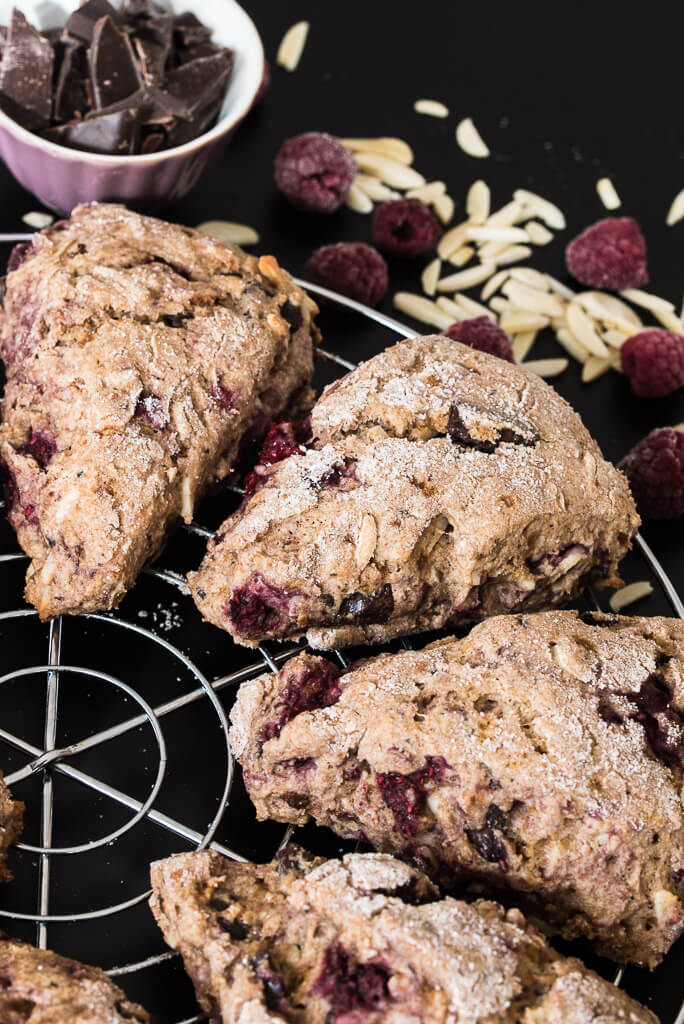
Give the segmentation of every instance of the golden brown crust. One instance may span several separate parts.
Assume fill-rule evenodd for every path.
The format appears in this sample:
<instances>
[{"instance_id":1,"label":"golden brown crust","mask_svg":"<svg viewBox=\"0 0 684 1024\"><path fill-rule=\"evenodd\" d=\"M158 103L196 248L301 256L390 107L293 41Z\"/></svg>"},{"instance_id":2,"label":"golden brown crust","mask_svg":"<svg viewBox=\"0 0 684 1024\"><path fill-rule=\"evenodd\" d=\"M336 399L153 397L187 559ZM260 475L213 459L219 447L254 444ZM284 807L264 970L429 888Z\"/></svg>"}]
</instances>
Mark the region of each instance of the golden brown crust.
<instances>
[{"instance_id":1,"label":"golden brown crust","mask_svg":"<svg viewBox=\"0 0 684 1024\"><path fill-rule=\"evenodd\" d=\"M16 841L22 830L23 823L24 803L14 800L0 772L0 881L7 881L13 877L6 864L8 848Z\"/></svg>"}]
</instances>

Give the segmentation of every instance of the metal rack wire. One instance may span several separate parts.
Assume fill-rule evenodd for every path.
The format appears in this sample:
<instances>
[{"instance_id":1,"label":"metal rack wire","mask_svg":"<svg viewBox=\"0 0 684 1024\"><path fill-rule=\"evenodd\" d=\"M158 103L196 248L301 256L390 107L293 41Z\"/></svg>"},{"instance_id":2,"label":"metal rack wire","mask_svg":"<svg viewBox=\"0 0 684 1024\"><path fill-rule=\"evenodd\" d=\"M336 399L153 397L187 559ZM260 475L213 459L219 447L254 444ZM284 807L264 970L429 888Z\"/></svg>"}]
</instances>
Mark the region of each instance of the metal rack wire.
<instances>
[{"instance_id":1,"label":"metal rack wire","mask_svg":"<svg viewBox=\"0 0 684 1024\"><path fill-rule=\"evenodd\" d=\"M112 674L89 666L62 662L63 621L59 617L50 623L45 661L12 670L0 676L0 686L14 680L35 676L45 678L45 710L42 748L7 729L0 728L0 741L27 758L25 764L5 777L11 788L32 776L41 776L40 844L18 843L19 850L38 856L38 888L35 911L0 910L0 917L35 923L35 944L47 948L50 924L92 920L122 913L147 899L148 890L109 904L70 914L51 913L51 869L55 858L89 852L108 846L145 820L198 849L211 848L234 860L246 859L239 853L214 838L230 803L235 768L228 740L228 725L219 694L249 678L268 670L274 671L303 646L290 646L273 653L265 646L258 648L258 657L243 668L209 681L189 656L155 631L116 615L95 614L82 617L111 633L112 644L131 633L162 650L186 670L195 685L175 697L153 707L134 687ZM157 809L155 805L166 775L167 751L162 724L164 720L198 702L208 704L216 716L225 750L225 771L218 783L217 811L202 832ZM142 727L149 729L156 745L157 769L145 800L140 799L69 763L69 759ZM66 675L92 679L127 696L137 707L136 714L60 748L56 746L61 684ZM54 842L54 776L62 775L127 809L131 814L123 824L103 835L77 845L57 846ZM336 305L354 311L402 337L411 336L412 330L391 318L308 282L298 281L307 290ZM670 579L641 535L635 543L675 614L684 619L684 605ZM178 955L161 951L137 961L110 967L107 973L114 978L149 970ZM183 577L168 569L150 567L144 571L169 587L188 593ZM37 617L34 609L20 608L0 613L0 626ZM355 365L328 350L319 350L319 357L347 372ZM213 532L195 521L184 529L200 538L210 538ZM5 565L27 558L18 551L0 555ZM293 831L289 826L278 843L278 848L288 841ZM622 984L625 975L621 968L614 976L615 984ZM684 1003L673 1023L684 1024ZM204 1018L193 1015L178 1024L191 1024ZM341 664L346 664L344 653L336 651Z\"/></svg>"}]
</instances>

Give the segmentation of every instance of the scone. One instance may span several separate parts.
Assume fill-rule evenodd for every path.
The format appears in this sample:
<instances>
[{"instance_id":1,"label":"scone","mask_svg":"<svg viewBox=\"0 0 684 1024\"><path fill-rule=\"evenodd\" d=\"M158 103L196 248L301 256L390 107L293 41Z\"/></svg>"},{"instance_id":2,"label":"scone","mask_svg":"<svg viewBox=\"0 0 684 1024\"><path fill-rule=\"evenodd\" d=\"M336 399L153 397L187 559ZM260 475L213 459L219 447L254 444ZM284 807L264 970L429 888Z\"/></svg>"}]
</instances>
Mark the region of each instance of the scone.
<instances>
[{"instance_id":1,"label":"scone","mask_svg":"<svg viewBox=\"0 0 684 1024\"><path fill-rule=\"evenodd\" d=\"M121 206L92 204L76 208L71 219L53 225L11 256L0 328L0 350L7 372L0 451L5 470L10 520L30 561L25 594L44 619L60 613L78 613L113 608L133 583L146 562L157 556L171 527L180 517L190 522L197 499L212 484L224 478L246 448L260 442L271 423L307 391L312 370L315 305L270 256L256 258L198 232L130 212Z\"/></svg>"},{"instance_id":2,"label":"scone","mask_svg":"<svg viewBox=\"0 0 684 1024\"><path fill-rule=\"evenodd\" d=\"M657 1024L651 1013L580 963L557 954L521 913L484 900L469 904L440 896L425 875L385 854L348 855L341 861L312 859L292 846L268 865L231 862L213 851L183 854L152 864L152 909L169 945L181 952L204 1013L227 1024L446 1024L638 1024Z\"/></svg>"},{"instance_id":3,"label":"scone","mask_svg":"<svg viewBox=\"0 0 684 1024\"><path fill-rule=\"evenodd\" d=\"M10 880L12 876L6 864L8 848L16 841L22 830L24 806L22 802L14 800L10 791L5 782L0 771L0 881Z\"/></svg>"},{"instance_id":4,"label":"scone","mask_svg":"<svg viewBox=\"0 0 684 1024\"><path fill-rule=\"evenodd\" d=\"M191 585L199 610L208 620L232 633L238 642L253 646L267 638L305 637L316 648L385 641L395 636L440 627L451 628L506 611L544 607L567 601L588 583L616 585L618 564L639 524L626 479L604 459L576 413L553 389L532 373L440 335L402 341L331 385L313 409L308 442L301 422L289 439L282 429L249 481L245 505L222 525Z\"/></svg>"},{"instance_id":5,"label":"scone","mask_svg":"<svg viewBox=\"0 0 684 1024\"><path fill-rule=\"evenodd\" d=\"M104 971L32 946L5 936L0 936L0 1020L5 1024L137 1024L147 1024L150 1020L148 1013L140 1006L128 1001L123 991L111 981Z\"/></svg>"},{"instance_id":6,"label":"scone","mask_svg":"<svg viewBox=\"0 0 684 1024\"><path fill-rule=\"evenodd\" d=\"M499 893L538 915L568 938L586 936L610 958L655 966L684 928L684 622L675 619L578 616L576 612L557 612L495 617L478 626L463 640L443 639L423 650L384 654L343 671L325 658L303 654L292 659L279 671L242 684L232 715L231 742L259 817L303 825L309 819L415 862L439 883L475 894Z\"/></svg>"}]
</instances>

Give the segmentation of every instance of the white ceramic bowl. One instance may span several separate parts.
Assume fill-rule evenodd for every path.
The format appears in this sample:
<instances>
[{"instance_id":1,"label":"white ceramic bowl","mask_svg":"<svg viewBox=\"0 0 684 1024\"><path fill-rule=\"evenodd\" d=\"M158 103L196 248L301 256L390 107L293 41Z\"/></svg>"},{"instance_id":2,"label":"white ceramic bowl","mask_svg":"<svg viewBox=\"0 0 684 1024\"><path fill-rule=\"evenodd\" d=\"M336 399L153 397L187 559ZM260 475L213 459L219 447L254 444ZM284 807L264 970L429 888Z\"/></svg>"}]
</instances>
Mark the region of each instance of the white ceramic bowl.
<instances>
[{"instance_id":1,"label":"white ceramic bowl","mask_svg":"<svg viewBox=\"0 0 684 1024\"><path fill-rule=\"evenodd\" d=\"M233 0L161 0L164 6L178 13L190 11L213 30L213 41L234 49L235 63L217 122L213 128L184 145L148 155L114 156L89 153L60 146L27 131L0 110L0 155L18 181L45 205L61 214L68 214L78 202L111 200L156 206L186 194L195 184L210 162L220 154L236 127L252 106L261 86L265 63L261 39L252 21L242 8ZM32 24L42 30L63 26L69 13L80 6L79 0L26 0L17 4L10 0L0 0L0 24L9 25L13 6L18 6ZM120 6L120 0L113 0L114 6Z\"/></svg>"}]
</instances>

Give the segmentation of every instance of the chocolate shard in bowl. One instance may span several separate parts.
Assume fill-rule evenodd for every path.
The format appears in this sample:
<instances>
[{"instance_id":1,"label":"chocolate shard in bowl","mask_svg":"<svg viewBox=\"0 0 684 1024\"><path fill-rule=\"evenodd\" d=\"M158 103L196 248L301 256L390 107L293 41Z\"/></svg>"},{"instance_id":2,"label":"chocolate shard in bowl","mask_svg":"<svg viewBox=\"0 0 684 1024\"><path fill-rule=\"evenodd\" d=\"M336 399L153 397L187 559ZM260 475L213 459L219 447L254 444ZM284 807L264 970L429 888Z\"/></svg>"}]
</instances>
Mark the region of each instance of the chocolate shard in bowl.
<instances>
[{"instance_id":1,"label":"chocolate shard in bowl","mask_svg":"<svg viewBox=\"0 0 684 1024\"><path fill-rule=\"evenodd\" d=\"M92 40L96 22L107 15L115 21L119 18L117 10L106 0L87 0L79 8L70 15L65 24L64 29L65 35L89 44Z\"/></svg>"},{"instance_id":2,"label":"chocolate shard in bowl","mask_svg":"<svg viewBox=\"0 0 684 1024\"><path fill-rule=\"evenodd\" d=\"M58 47L61 58L56 76L53 106L53 120L60 122L67 122L83 116L92 108L92 98L88 70L87 53L83 43L61 42Z\"/></svg>"},{"instance_id":3,"label":"chocolate shard in bowl","mask_svg":"<svg viewBox=\"0 0 684 1024\"><path fill-rule=\"evenodd\" d=\"M110 16L105 16L97 21L94 27L92 41L88 54L92 92L95 107L101 110L130 96L138 90L142 83L131 44L127 35L119 30Z\"/></svg>"},{"instance_id":4,"label":"chocolate shard in bowl","mask_svg":"<svg viewBox=\"0 0 684 1024\"><path fill-rule=\"evenodd\" d=\"M14 8L0 64L0 92L3 100L7 100L7 112L32 131L49 122L52 109L52 81L54 54L50 42L28 22L22 13Z\"/></svg>"},{"instance_id":5,"label":"chocolate shard in bowl","mask_svg":"<svg viewBox=\"0 0 684 1024\"><path fill-rule=\"evenodd\" d=\"M206 26L191 12L186 12L177 16L173 19L174 31L177 46L181 48L209 42L211 35L211 29Z\"/></svg>"},{"instance_id":6,"label":"chocolate shard in bowl","mask_svg":"<svg viewBox=\"0 0 684 1024\"><path fill-rule=\"evenodd\" d=\"M141 19L140 24L136 26L131 38L136 55L140 65L141 72L146 83L152 85L160 85L164 79L166 64L172 51L173 39L173 23L170 15L163 14L147 19Z\"/></svg>"},{"instance_id":7,"label":"chocolate shard in bowl","mask_svg":"<svg viewBox=\"0 0 684 1024\"><path fill-rule=\"evenodd\" d=\"M134 152L140 133L140 124L139 109L130 106L123 109L107 113L99 112L92 116L76 119L68 123L50 128L43 133L45 138L60 145L95 153L126 155Z\"/></svg>"}]
</instances>

